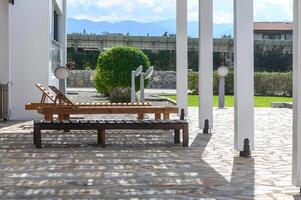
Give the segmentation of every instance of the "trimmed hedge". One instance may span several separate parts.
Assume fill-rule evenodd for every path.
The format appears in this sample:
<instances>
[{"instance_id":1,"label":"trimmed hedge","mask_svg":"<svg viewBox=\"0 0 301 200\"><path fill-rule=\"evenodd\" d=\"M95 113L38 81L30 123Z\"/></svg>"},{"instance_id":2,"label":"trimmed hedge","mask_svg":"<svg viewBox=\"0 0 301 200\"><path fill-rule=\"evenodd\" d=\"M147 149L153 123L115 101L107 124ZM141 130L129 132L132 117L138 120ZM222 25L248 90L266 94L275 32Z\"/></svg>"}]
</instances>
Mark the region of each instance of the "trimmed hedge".
<instances>
[{"instance_id":1,"label":"trimmed hedge","mask_svg":"<svg viewBox=\"0 0 301 200\"><path fill-rule=\"evenodd\" d=\"M131 86L131 72L141 65L143 65L144 71L150 67L150 62L147 56L140 50L135 48L120 46L118 47L114 47L101 53L98 58L96 72L94 79L97 91L106 94L110 94L113 89L118 87L125 88ZM136 88L138 92L139 89L139 81L137 77L136 84ZM146 83L147 86L147 80Z\"/></svg>"},{"instance_id":2,"label":"trimmed hedge","mask_svg":"<svg viewBox=\"0 0 301 200\"><path fill-rule=\"evenodd\" d=\"M275 96L292 97L292 73L275 73L259 72L255 73L254 80L254 88L255 96ZM225 79L225 86L226 84L225 91L226 95L234 95L234 72L230 72ZM193 72L189 74L189 89L192 90L193 94L198 94L198 72ZM218 72L214 72L213 84L214 90L214 95L218 95L219 83L219 77L217 73Z\"/></svg>"}]
</instances>

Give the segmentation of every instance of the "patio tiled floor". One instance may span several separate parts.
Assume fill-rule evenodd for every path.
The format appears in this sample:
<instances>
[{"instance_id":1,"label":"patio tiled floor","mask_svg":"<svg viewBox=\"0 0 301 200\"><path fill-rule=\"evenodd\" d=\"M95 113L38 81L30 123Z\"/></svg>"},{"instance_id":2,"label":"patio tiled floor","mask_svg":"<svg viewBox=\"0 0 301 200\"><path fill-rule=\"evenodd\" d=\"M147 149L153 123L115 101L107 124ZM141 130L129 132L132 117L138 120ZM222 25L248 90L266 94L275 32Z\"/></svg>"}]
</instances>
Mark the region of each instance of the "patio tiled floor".
<instances>
[{"instance_id":1,"label":"patio tiled floor","mask_svg":"<svg viewBox=\"0 0 301 200\"><path fill-rule=\"evenodd\" d=\"M77 131L69 133L48 132L43 134L44 149L35 149L32 143L32 131L31 122L20 123L16 125L0 128L0 199L7 199L148 199L288 199L299 199L298 193L299 189L291 185L291 145L292 141L291 124L292 111L288 109L256 109L256 149L252 159L239 158L233 148L233 109L215 110L215 127L212 135L199 134L197 127L197 109L190 108L191 132L190 136L191 148L184 148L179 145L173 145L172 132L152 131L115 131L108 134L108 147L103 149L95 145L97 135L92 131Z\"/></svg>"}]
</instances>

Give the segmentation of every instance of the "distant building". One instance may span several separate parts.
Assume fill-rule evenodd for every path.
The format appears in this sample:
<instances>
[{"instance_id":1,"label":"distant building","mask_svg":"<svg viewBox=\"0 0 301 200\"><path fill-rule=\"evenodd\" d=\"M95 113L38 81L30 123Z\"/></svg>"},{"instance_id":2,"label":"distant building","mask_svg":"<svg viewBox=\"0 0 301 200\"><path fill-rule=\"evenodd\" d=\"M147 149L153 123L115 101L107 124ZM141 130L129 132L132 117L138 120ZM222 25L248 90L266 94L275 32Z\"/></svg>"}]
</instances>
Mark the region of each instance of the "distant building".
<instances>
[{"instance_id":1,"label":"distant building","mask_svg":"<svg viewBox=\"0 0 301 200\"><path fill-rule=\"evenodd\" d=\"M255 22L254 25L254 38L257 40L292 40L293 38L293 23L285 22Z\"/></svg>"}]
</instances>

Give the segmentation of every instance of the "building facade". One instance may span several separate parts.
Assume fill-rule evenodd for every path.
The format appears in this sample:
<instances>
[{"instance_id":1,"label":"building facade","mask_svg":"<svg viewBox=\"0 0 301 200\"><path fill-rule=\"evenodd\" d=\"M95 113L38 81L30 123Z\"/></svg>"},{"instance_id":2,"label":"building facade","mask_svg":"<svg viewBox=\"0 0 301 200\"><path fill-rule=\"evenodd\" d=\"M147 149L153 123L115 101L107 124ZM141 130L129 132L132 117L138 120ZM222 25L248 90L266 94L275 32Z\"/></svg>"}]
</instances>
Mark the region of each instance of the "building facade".
<instances>
[{"instance_id":1,"label":"building facade","mask_svg":"<svg viewBox=\"0 0 301 200\"><path fill-rule=\"evenodd\" d=\"M65 65L66 55L65 47L66 45L66 0L17 0L13 2L6 0L0 0L0 56L1 60L0 67L0 83L5 84L10 82L9 93L9 101L10 119L31 119L38 115L24 110L24 105L29 102L40 102L41 95L35 87L36 82L46 85L54 85L58 86L58 81L53 74L54 70L57 66Z\"/></svg>"},{"instance_id":2,"label":"building facade","mask_svg":"<svg viewBox=\"0 0 301 200\"><path fill-rule=\"evenodd\" d=\"M289 22L255 22L254 25L254 38L258 40L293 40L293 23Z\"/></svg>"}]
</instances>

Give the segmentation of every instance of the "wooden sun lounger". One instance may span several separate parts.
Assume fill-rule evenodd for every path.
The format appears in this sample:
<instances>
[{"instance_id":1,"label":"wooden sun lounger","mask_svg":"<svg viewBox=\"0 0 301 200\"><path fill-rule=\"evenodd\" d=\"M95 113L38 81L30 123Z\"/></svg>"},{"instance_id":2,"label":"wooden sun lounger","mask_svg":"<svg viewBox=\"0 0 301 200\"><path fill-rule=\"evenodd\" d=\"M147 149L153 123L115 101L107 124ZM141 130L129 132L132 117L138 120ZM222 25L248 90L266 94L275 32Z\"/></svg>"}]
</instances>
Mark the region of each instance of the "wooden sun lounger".
<instances>
[{"instance_id":1,"label":"wooden sun lounger","mask_svg":"<svg viewBox=\"0 0 301 200\"><path fill-rule=\"evenodd\" d=\"M146 113L147 114L153 114L155 115L155 119L161 119L161 115L163 115L163 119L168 119L170 118L170 114L174 113L178 113L178 111L179 111L177 107L173 107L151 106L135 106L131 107L127 106L99 106L89 106L91 107L80 106L79 105L77 109L75 109L71 107L66 107L62 106L57 108L49 107L42 107L38 108L38 113L44 115L44 119L49 120L53 120L53 115L58 115L61 120L70 118L70 115L81 114L136 114L138 115L138 119L143 119Z\"/></svg>"},{"instance_id":2,"label":"wooden sun lounger","mask_svg":"<svg viewBox=\"0 0 301 200\"><path fill-rule=\"evenodd\" d=\"M96 106L151 106L151 104L149 103L74 103L70 100L63 94L54 86L49 86L49 88L57 95L55 96L51 95L50 91L49 91L44 87L40 84L36 84L36 86L42 93L41 103L29 103L25 105L25 109L28 110L36 110L41 107L45 107L66 106L70 106L75 108L78 106L87 106L87 107L91 106L95 107ZM46 103L46 98L50 99L50 103Z\"/></svg>"},{"instance_id":3,"label":"wooden sun lounger","mask_svg":"<svg viewBox=\"0 0 301 200\"><path fill-rule=\"evenodd\" d=\"M86 107L95 107L95 106L99 107L104 106L102 107L111 106L146 106L151 106L151 104L149 103L74 103L75 106ZM45 107L52 107L57 106L53 103L29 103L25 105L25 109L28 110L38 110L38 108ZM61 107L65 107L69 105L61 105Z\"/></svg>"},{"instance_id":4,"label":"wooden sun lounger","mask_svg":"<svg viewBox=\"0 0 301 200\"><path fill-rule=\"evenodd\" d=\"M53 120L53 115L58 115L58 120L66 120L70 119L70 114L137 114L139 119L143 119L146 114L155 114L155 119L161 119L161 115L163 115L163 119L169 119L170 113L178 113L178 107L158 107L152 106L149 103L145 104L136 103L134 104L103 103L75 104L64 95L54 86L48 86L56 95L55 97L51 96L51 93L40 84L35 84L43 93L41 103L34 103L26 104L25 107L26 110L37 110L37 112L43 115L45 120ZM45 103L47 97L54 103Z\"/></svg>"},{"instance_id":5,"label":"wooden sun lounger","mask_svg":"<svg viewBox=\"0 0 301 200\"><path fill-rule=\"evenodd\" d=\"M174 144L180 143L180 131L183 130L183 146L188 148L189 142L189 133L188 122L184 120L75 120L56 120L52 121L42 120L34 121L34 143L38 149L42 147L41 130L98 130L98 144L101 144L102 147L105 147L106 130L112 130L119 129L123 130L134 129L141 129L146 130L151 129L155 129L174 130Z\"/></svg>"},{"instance_id":6,"label":"wooden sun lounger","mask_svg":"<svg viewBox=\"0 0 301 200\"><path fill-rule=\"evenodd\" d=\"M42 93L41 104L45 103L47 97L51 102L55 103L53 102L55 102L55 97L51 95L51 94L46 88L41 85L42 84L37 83L36 86Z\"/></svg>"}]
</instances>

